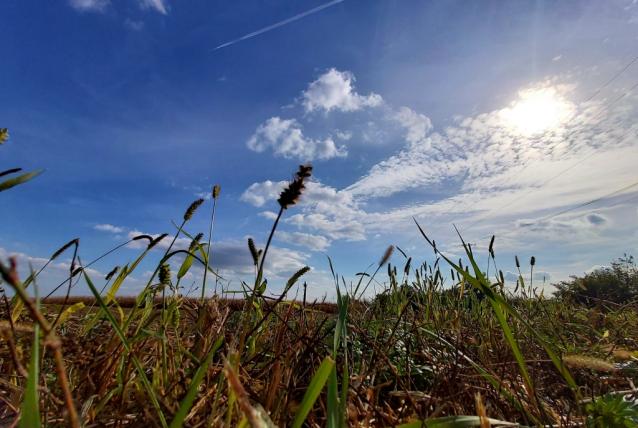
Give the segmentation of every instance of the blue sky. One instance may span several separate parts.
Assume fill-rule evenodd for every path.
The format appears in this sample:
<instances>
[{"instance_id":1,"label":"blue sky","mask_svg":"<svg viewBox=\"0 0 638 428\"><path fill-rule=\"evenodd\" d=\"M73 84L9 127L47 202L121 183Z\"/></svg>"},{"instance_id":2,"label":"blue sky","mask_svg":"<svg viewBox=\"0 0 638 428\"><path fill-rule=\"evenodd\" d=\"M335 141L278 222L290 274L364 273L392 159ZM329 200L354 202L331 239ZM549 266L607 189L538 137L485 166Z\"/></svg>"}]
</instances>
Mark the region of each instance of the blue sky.
<instances>
[{"instance_id":1,"label":"blue sky","mask_svg":"<svg viewBox=\"0 0 638 428\"><path fill-rule=\"evenodd\" d=\"M535 254L539 276L550 282L581 273L626 253L638 254L637 187L622 190L636 181L637 100L638 63L630 63L638 53L638 6L635 1L496 2L346 1L261 1L227 2L160 0L73 0L44 2L24 1L1 4L0 126L10 128L11 138L1 149L2 167L46 168L45 174L28 184L2 194L0 257L17 252L23 265L39 264L70 238L80 237L82 258L87 261L138 233L172 233L186 206L216 183L222 185L212 259L228 278L247 278L251 264L245 241L249 235L264 243L281 186L301 162L312 161L316 174L302 203L286 212L268 267L274 291L290 273L307 263L314 269L308 278L313 297L333 294L325 254L332 256L339 271L349 277L377 260L389 244L397 245L421 261L432 257L411 220L414 216L450 256L460 255L452 223L482 252L494 232L500 268L512 272L514 253L524 260ZM124 248L95 267L95 277L136 257L140 249ZM210 200L187 227L193 233L207 230ZM64 274L62 259L40 279L46 289ZM214 48L293 17L301 18L227 46ZM122 292L135 293L151 266L149 262ZM579 204L608 195L602 200L578 209ZM402 255L395 253L394 261L402 265Z\"/></svg>"}]
</instances>

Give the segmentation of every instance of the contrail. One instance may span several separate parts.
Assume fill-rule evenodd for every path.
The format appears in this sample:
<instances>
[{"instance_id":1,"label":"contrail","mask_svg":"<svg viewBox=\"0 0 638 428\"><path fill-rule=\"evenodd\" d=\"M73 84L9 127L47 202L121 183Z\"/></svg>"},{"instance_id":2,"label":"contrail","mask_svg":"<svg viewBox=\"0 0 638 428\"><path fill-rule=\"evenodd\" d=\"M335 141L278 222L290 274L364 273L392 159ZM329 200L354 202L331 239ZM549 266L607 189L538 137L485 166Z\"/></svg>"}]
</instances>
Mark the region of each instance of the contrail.
<instances>
[{"instance_id":1,"label":"contrail","mask_svg":"<svg viewBox=\"0 0 638 428\"><path fill-rule=\"evenodd\" d=\"M332 0L332 1L316 7L281 21L245 35L241 37L222 44L214 48L213 51L230 46L244 40L249 39L298 20L344 1L346 0Z\"/></svg>"}]
</instances>

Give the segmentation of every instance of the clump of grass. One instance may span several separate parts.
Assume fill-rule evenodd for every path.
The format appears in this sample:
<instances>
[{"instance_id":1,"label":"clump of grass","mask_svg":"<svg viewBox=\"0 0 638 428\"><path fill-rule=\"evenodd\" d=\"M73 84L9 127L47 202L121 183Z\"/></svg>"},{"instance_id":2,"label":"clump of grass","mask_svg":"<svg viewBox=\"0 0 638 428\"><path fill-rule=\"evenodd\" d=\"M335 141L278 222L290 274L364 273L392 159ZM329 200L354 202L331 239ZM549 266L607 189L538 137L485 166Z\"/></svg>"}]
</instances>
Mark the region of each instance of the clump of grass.
<instances>
[{"instance_id":1,"label":"clump of grass","mask_svg":"<svg viewBox=\"0 0 638 428\"><path fill-rule=\"evenodd\" d=\"M247 260L253 263L256 278L252 284L242 283L243 300L231 298L228 288L206 300L206 277L225 284L215 267L213 235L220 186L213 186L208 237L188 230L205 201L197 200L188 207L169 244L158 251L158 244L169 235L135 237L87 263L80 264L80 242L74 239L53 253L51 260L72 249L74 262L67 279L56 288L67 286L65 297L44 298L40 307L26 292L34 289L41 270L20 281L15 264L0 265L4 283L14 291L12 302L3 295L0 352L0 401L0 423L14 424L19 420L56 426L251 426L403 426L460 426L571 425L617 420L618 412L630 412L622 400L606 398L635 393L632 382L638 382L634 353L638 348L638 306L630 303L592 317L592 309L569 300L538 294L520 271L522 264L515 258L519 271L518 288L511 290L497 266L495 237L489 243L487 269L481 269L471 246L462 242L466 254L459 262L447 259L419 226L433 252L434 262L418 262L392 244L371 268L348 281L335 270L339 261L328 260L335 284L336 302L296 302L288 297L302 281L304 290L315 285L302 280L310 268L302 267L280 286L278 295L270 295L274 280L266 269L267 253L283 213L299 203L313 168L302 164L278 199L280 209L262 250L248 238ZM115 268L104 278L91 278L88 267L132 241L147 241L147 245L131 263ZM135 297L117 296L122 285L151 257L156 266L143 290ZM200 295L187 297L182 281L195 266L203 269ZM93 293L93 298L70 296L71 285L81 278ZM172 248L180 235L192 241L188 249ZM607 362L621 350L626 357L620 365ZM533 257L530 261L530 277L537 262Z\"/></svg>"}]
</instances>

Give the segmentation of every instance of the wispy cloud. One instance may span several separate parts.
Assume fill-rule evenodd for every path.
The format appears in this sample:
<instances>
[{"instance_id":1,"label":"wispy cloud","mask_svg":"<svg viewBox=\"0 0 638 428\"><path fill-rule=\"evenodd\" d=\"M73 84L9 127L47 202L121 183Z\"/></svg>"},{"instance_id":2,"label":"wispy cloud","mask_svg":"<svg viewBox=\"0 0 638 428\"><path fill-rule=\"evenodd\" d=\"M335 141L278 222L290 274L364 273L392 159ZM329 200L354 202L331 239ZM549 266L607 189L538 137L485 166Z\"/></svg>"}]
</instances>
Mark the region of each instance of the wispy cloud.
<instances>
[{"instance_id":1,"label":"wispy cloud","mask_svg":"<svg viewBox=\"0 0 638 428\"><path fill-rule=\"evenodd\" d=\"M115 234L124 232L125 228L116 226L109 224L95 224L94 229L99 231L113 233Z\"/></svg>"},{"instance_id":2,"label":"wispy cloud","mask_svg":"<svg viewBox=\"0 0 638 428\"><path fill-rule=\"evenodd\" d=\"M342 2L346 0L334 0L329 2L293 16L284 20L247 34L241 37L222 44L212 50L216 50L233 45L241 41L249 39L286 25L330 7Z\"/></svg>"},{"instance_id":3,"label":"wispy cloud","mask_svg":"<svg viewBox=\"0 0 638 428\"><path fill-rule=\"evenodd\" d=\"M69 4L75 9L81 12L103 12L110 4L110 0L69 0Z\"/></svg>"},{"instance_id":4,"label":"wispy cloud","mask_svg":"<svg viewBox=\"0 0 638 428\"><path fill-rule=\"evenodd\" d=\"M165 0L138 0L141 8L144 9L151 9L165 15L168 14L168 8L167 4Z\"/></svg>"},{"instance_id":5,"label":"wispy cloud","mask_svg":"<svg viewBox=\"0 0 638 428\"><path fill-rule=\"evenodd\" d=\"M385 103L368 121L378 127L399 126L390 132L403 146L375 164L359 179L339 190L316 181L310 182L299 206L300 212L286 218L283 224L296 227L300 233L316 234L331 240L363 240L370 234L391 234L398 239L413 233L412 216L426 221L429 227L452 231L452 221L462 227L472 224L472 234L475 238L507 227L509 236L503 246L515 243L514 238L528 243L532 236L545 236L559 240L569 236L580 238L572 242L600 242L602 232L618 226L625 214L619 209L607 214L585 210L545 221L531 221L554 211L582 202L585 195L597 196L635 179L636 151L632 142L638 135L638 127L632 120L636 113L633 94L611 108L604 99L579 102L572 101L574 87L555 78L531 86L521 92L521 98L500 109L456 119L454 123L442 130L436 130L427 116L408 107L395 108ZM320 77L301 94L305 112L318 111L347 113L361 106L352 85L347 84L332 95L320 96L309 91ZM285 181L266 181L252 184L241 197L244 202L266 207L274 203ZM431 194L385 210L383 201L394 195L415 191L425 189ZM556 114L536 115L537 103L555 102ZM568 169L570 174L557 178L547 187L539 177L546 179ZM352 126L340 126L339 130L351 136L357 132ZM602 173L614 164L614 174Z\"/></svg>"}]
</instances>

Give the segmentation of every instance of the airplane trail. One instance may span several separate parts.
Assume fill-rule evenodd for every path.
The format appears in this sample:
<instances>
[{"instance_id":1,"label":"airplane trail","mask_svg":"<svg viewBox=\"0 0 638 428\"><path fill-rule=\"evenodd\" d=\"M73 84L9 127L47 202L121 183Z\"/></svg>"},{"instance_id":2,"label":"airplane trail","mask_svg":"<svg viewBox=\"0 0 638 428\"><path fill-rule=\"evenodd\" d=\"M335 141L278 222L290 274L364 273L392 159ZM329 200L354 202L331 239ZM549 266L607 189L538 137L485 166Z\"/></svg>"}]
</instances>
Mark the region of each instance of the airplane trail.
<instances>
[{"instance_id":1,"label":"airplane trail","mask_svg":"<svg viewBox=\"0 0 638 428\"><path fill-rule=\"evenodd\" d=\"M241 37L222 44L214 48L213 51L233 45L241 41L249 39L298 20L327 8L343 2L344 0L333 0L329 2L306 11L271 25L247 34Z\"/></svg>"}]
</instances>

